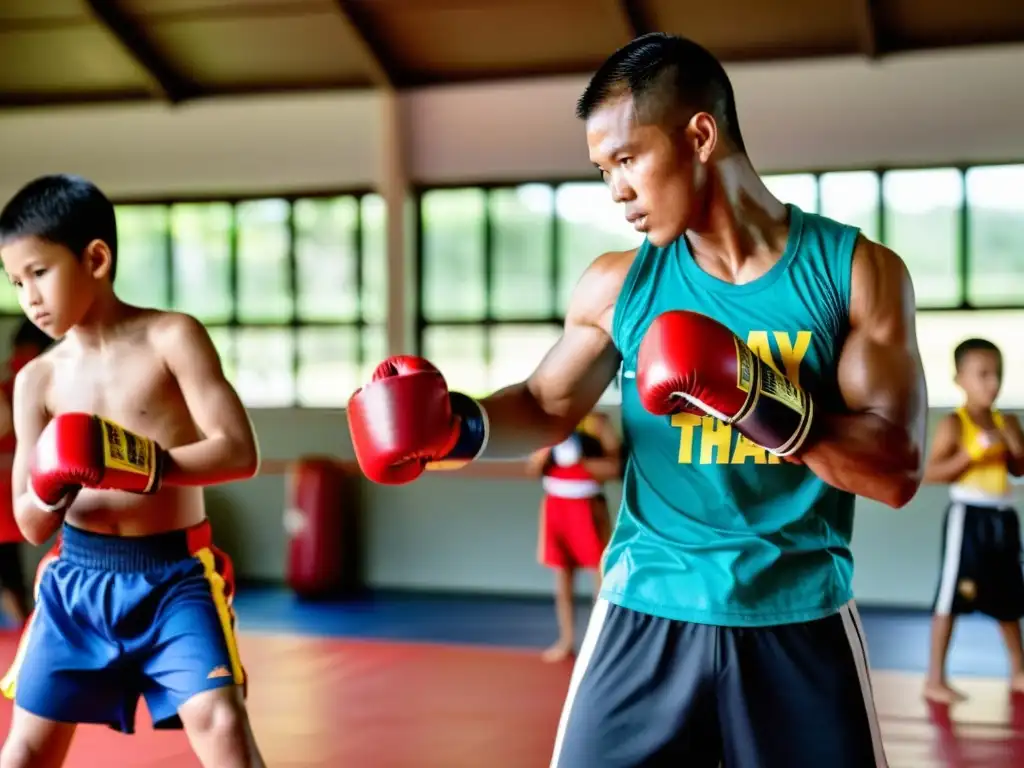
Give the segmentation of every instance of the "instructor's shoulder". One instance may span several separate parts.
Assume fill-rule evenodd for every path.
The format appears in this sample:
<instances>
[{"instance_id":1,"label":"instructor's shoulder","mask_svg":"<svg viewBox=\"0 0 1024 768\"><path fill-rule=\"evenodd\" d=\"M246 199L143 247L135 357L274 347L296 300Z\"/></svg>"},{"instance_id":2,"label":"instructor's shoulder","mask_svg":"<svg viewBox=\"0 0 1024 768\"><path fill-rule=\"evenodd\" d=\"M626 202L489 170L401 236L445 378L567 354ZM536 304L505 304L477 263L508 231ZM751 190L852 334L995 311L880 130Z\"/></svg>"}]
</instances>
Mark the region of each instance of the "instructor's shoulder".
<instances>
[{"instance_id":1,"label":"instructor's shoulder","mask_svg":"<svg viewBox=\"0 0 1024 768\"><path fill-rule=\"evenodd\" d=\"M901 257L889 248L860 235L854 248L851 272L850 315L851 325L869 323L904 322L909 318L912 322L916 303L913 286L909 271Z\"/></svg>"},{"instance_id":2,"label":"instructor's shoulder","mask_svg":"<svg viewBox=\"0 0 1024 768\"><path fill-rule=\"evenodd\" d=\"M567 312L567 322L590 325L605 325L613 311L620 294L627 275L639 249L606 252L593 261L584 272L574 289Z\"/></svg>"}]
</instances>

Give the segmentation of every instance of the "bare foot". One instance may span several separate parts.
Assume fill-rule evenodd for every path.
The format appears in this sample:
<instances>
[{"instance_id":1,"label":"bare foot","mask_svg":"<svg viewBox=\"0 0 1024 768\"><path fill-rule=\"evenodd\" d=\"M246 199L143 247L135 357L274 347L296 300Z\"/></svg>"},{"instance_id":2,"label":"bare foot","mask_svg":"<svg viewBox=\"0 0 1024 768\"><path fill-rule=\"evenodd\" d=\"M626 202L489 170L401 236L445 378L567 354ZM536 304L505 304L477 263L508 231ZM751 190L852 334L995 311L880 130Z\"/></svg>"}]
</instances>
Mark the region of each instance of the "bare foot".
<instances>
[{"instance_id":1,"label":"bare foot","mask_svg":"<svg viewBox=\"0 0 1024 768\"><path fill-rule=\"evenodd\" d=\"M934 683L930 682L925 685L923 692L923 697L929 701L938 704L952 704L966 700L967 696L944 683Z\"/></svg>"},{"instance_id":2,"label":"bare foot","mask_svg":"<svg viewBox=\"0 0 1024 768\"><path fill-rule=\"evenodd\" d=\"M1011 676L1010 687L1012 692L1020 694L1024 694L1024 671Z\"/></svg>"},{"instance_id":3,"label":"bare foot","mask_svg":"<svg viewBox=\"0 0 1024 768\"><path fill-rule=\"evenodd\" d=\"M572 643L568 643L560 640L543 652L541 657L544 662L553 663L564 661L574 656L574 648Z\"/></svg>"}]
</instances>

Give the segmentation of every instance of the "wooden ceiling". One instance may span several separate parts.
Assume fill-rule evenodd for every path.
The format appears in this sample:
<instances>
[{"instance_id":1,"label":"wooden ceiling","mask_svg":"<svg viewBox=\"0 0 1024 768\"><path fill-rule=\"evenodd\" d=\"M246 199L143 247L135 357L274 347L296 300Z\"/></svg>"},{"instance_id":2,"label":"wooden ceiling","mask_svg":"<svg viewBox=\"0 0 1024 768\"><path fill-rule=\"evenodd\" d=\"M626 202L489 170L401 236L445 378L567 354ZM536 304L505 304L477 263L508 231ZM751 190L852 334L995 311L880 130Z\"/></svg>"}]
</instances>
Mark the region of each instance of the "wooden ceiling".
<instances>
[{"instance_id":1,"label":"wooden ceiling","mask_svg":"<svg viewBox=\"0 0 1024 768\"><path fill-rule=\"evenodd\" d=\"M174 103L220 95L390 87L405 88L438 84L592 72L605 56L637 34L657 30L683 34L703 43L726 61L762 61L849 55L877 58L903 51L1024 42L1024 0L719 0L701 4L688 0L0 0L0 107L155 100Z\"/></svg>"}]
</instances>

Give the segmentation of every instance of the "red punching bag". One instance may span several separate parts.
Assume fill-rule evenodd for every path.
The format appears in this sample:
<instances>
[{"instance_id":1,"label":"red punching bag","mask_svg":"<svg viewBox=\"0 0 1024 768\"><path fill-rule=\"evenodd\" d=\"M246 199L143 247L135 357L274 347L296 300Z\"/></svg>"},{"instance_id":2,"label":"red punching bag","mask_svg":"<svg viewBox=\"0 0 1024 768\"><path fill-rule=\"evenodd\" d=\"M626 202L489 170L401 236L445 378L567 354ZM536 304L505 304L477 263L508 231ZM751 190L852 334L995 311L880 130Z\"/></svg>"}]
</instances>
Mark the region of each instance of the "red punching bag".
<instances>
[{"instance_id":1,"label":"red punching bag","mask_svg":"<svg viewBox=\"0 0 1024 768\"><path fill-rule=\"evenodd\" d=\"M303 597L325 597L337 594L351 585L345 583L353 568L353 561L359 544L347 535L353 528L345 519L354 514L354 500L346 498L346 478L339 464L332 459L313 457L300 458L291 466L286 479L286 498L284 524L287 540L287 583L294 592Z\"/></svg>"}]
</instances>

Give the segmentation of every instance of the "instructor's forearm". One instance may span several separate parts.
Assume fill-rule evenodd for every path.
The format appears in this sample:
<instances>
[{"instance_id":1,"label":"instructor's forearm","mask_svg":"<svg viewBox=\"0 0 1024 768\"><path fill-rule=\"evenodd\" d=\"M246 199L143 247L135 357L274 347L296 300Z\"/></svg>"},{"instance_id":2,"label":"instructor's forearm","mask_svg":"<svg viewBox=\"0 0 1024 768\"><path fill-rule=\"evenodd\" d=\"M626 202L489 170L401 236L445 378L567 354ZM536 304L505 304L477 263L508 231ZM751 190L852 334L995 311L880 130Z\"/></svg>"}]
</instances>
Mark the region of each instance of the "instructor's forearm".
<instances>
[{"instance_id":1,"label":"instructor's forearm","mask_svg":"<svg viewBox=\"0 0 1024 768\"><path fill-rule=\"evenodd\" d=\"M818 425L821 432L811 448L801 454L800 460L822 479L837 488L898 508L908 503L920 486L922 458L919 442L904 428L894 425L878 415L877 414L824 415Z\"/></svg>"},{"instance_id":2,"label":"instructor's forearm","mask_svg":"<svg viewBox=\"0 0 1024 768\"><path fill-rule=\"evenodd\" d=\"M15 500L15 519L22 534L29 543L38 546L46 541L61 527L64 517L62 513L47 511L39 508L36 504L33 494L27 492L22 494Z\"/></svg>"},{"instance_id":3,"label":"instructor's forearm","mask_svg":"<svg viewBox=\"0 0 1024 768\"><path fill-rule=\"evenodd\" d=\"M541 449L558 443L567 438L580 419L572 414L565 415L553 414L545 411L526 383L522 382L505 388L480 401L487 414L488 426L488 437L486 447L480 459L485 460L520 460Z\"/></svg>"},{"instance_id":4,"label":"instructor's forearm","mask_svg":"<svg viewBox=\"0 0 1024 768\"><path fill-rule=\"evenodd\" d=\"M205 486L248 479L257 473L259 466L259 455L254 441L229 437L225 435L217 435L186 445L170 449L167 453L161 482L166 485L185 486Z\"/></svg>"}]
</instances>

